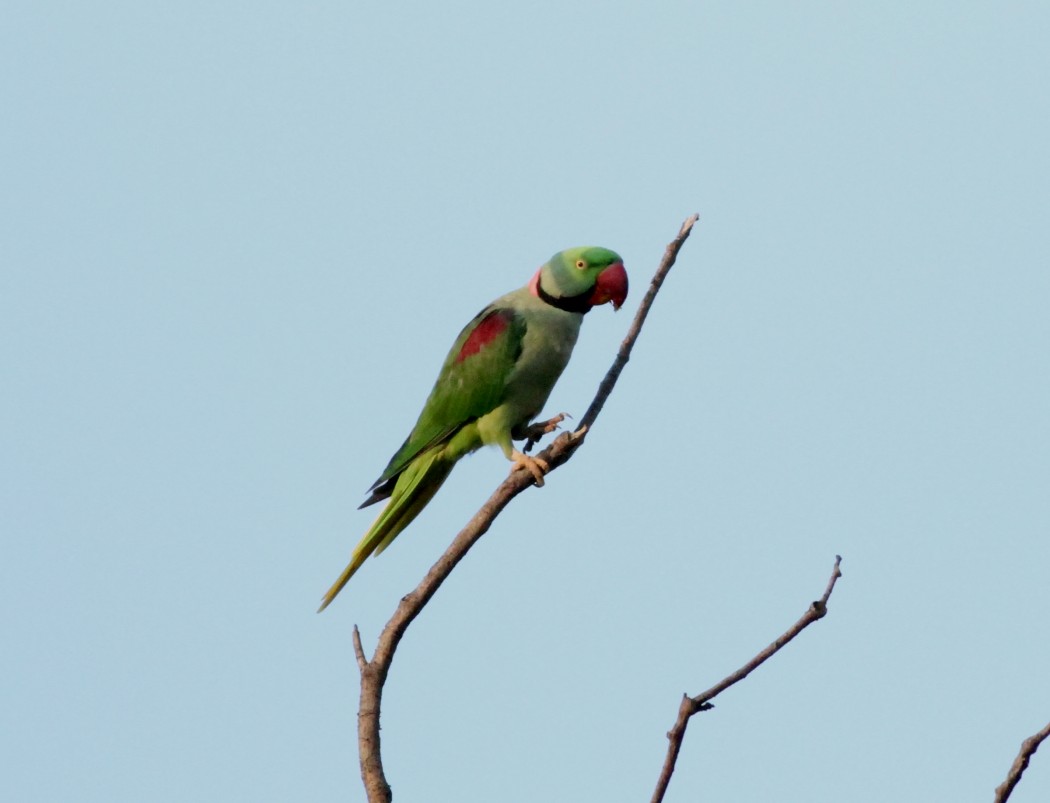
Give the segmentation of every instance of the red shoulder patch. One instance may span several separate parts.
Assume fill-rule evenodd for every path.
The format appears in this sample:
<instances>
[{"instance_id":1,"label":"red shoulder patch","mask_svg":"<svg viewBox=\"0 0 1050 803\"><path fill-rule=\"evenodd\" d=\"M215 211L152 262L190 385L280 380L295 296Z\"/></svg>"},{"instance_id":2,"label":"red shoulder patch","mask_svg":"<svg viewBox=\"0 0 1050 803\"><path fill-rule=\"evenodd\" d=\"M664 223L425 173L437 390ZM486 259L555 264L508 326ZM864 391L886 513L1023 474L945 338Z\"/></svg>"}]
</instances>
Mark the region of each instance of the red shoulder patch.
<instances>
[{"instance_id":1,"label":"red shoulder patch","mask_svg":"<svg viewBox=\"0 0 1050 803\"><path fill-rule=\"evenodd\" d=\"M513 313L507 310L494 310L478 322L464 343L456 359L458 363L475 354L488 345L507 329L512 319Z\"/></svg>"}]
</instances>

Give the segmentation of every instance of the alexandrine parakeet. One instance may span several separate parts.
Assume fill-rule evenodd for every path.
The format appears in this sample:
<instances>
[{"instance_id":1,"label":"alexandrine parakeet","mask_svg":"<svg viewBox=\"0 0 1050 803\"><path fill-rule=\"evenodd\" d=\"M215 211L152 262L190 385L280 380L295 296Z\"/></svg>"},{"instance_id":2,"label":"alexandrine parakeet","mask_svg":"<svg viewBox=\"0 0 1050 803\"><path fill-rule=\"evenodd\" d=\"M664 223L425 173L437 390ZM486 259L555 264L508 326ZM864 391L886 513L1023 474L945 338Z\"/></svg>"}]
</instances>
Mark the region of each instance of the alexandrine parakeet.
<instances>
[{"instance_id":1,"label":"alexandrine parakeet","mask_svg":"<svg viewBox=\"0 0 1050 803\"><path fill-rule=\"evenodd\" d=\"M625 302L629 283L620 255L602 247L580 247L556 253L525 286L500 297L483 309L460 333L450 351L414 428L373 486L361 508L388 498L389 502L356 547L347 567L324 596L320 611L332 601L368 556L380 553L427 505L459 459L485 445L497 445L508 459L531 472L539 486L548 465L515 449L512 440L525 438L530 422L539 414L570 357L584 316L595 305L611 302L616 310Z\"/></svg>"}]
</instances>

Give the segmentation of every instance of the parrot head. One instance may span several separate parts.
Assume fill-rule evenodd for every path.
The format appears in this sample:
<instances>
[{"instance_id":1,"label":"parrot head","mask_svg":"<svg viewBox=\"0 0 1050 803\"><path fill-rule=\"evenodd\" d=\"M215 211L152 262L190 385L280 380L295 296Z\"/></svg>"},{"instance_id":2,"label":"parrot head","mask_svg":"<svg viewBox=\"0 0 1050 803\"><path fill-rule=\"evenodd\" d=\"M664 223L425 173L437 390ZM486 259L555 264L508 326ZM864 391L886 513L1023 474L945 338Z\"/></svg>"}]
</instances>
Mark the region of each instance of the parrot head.
<instances>
[{"instance_id":1,"label":"parrot head","mask_svg":"<svg viewBox=\"0 0 1050 803\"><path fill-rule=\"evenodd\" d=\"M528 284L533 294L558 307L577 312L587 312L591 307L611 302L617 311L625 301L628 290L628 278L621 257L613 251L599 247L578 247L559 252L540 268Z\"/></svg>"}]
</instances>

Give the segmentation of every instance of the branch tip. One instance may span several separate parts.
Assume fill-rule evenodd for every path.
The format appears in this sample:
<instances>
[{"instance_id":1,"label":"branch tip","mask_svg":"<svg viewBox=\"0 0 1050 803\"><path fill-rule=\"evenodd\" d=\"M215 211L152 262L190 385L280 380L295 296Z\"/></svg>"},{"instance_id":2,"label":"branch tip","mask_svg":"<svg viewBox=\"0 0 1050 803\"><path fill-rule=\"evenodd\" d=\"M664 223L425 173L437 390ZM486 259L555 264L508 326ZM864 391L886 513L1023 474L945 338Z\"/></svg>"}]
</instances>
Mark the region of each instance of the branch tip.
<instances>
[{"instance_id":1,"label":"branch tip","mask_svg":"<svg viewBox=\"0 0 1050 803\"><path fill-rule=\"evenodd\" d=\"M352 631L352 639L354 651L359 669L363 673L368 665L368 661L365 655L362 644L359 630L357 625L355 624Z\"/></svg>"}]
</instances>

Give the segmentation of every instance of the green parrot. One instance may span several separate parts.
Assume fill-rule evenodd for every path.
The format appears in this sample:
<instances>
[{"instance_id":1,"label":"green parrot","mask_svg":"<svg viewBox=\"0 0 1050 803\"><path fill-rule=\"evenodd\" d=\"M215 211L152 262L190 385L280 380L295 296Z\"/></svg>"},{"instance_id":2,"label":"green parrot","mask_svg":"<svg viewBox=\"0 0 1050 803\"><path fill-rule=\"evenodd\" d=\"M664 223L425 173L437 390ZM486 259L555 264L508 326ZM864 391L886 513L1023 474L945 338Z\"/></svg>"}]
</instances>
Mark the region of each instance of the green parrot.
<instances>
[{"instance_id":1,"label":"green parrot","mask_svg":"<svg viewBox=\"0 0 1050 803\"><path fill-rule=\"evenodd\" d=\"M571 355L584 315L594 306L610 302L618 310L627 298L628 278L620 255L601 247L579 247L557 253L535 273L526 286L506 294L488 305L462 330L451 349L414 428L370 490L362 508L385 499L390 500L352 553L350 563L323 597L319 612L328 606L370 554L380 554L431 500L459 459L485 445L497 445L510 462L531 472L537 485L542 485L547 463L515 449L512 440L528 437L530 423L540 412Z\"/></svg>"}]
</instances>

